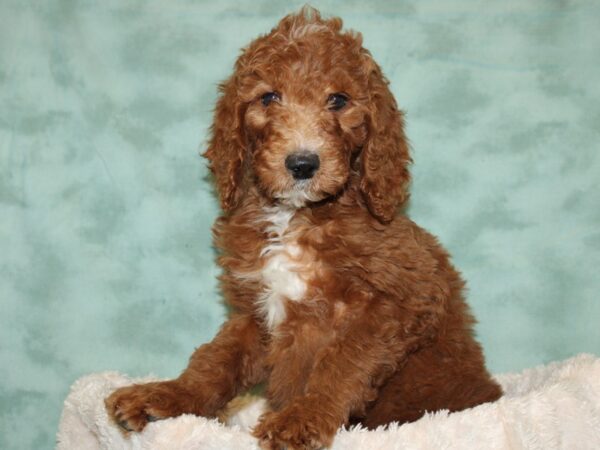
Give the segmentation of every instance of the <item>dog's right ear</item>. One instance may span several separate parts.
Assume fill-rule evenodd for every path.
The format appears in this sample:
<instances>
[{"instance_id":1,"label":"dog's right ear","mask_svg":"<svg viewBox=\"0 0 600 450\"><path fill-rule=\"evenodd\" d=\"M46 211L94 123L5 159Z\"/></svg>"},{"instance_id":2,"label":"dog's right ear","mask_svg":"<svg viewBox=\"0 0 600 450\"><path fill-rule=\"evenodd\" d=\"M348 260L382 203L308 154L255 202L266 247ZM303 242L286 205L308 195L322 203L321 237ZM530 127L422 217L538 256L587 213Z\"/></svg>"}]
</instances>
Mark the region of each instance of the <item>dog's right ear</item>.
<instances>
[{"instance_id":1,"label":"dog's right ear","mask_svg":"<svg viewBox=\"0 0 600 450\"><path fill-rule=\"evenodd\" d=\"M209 162L209 167L214 175L222 209L226 212L234 208L240 200L242 179L247 149L243 126L243 113L242 102L238 96L236 77L234 74L230 79L219 85L220 97L216 105L208 149L203 155Z\"/></svg>"}]
</instances>

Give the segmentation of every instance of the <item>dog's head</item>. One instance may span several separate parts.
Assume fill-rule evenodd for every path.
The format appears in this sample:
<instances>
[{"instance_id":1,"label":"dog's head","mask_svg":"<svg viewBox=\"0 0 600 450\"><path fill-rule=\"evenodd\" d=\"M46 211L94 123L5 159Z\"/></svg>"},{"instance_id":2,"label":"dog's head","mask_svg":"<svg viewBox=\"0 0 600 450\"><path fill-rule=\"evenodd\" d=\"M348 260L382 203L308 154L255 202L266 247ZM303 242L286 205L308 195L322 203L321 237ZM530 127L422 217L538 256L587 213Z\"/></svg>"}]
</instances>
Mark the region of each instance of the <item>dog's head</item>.
<instances>
[{"instance_id":1,"label":"dog's head","mask_svg":"<svg viewBox=\"0 0 600 450\"><path fill-rule=\"evenodd\" d=\"M342 21L337 18L323 20L315 9L303 8L299 13L287 16L267 35L258 38L247 47L237 61L233 75L220 86L221 95L216 108L211 140L205 155L215 176L222 207L226 211L235 207L242 199L249 183L255 183L262 195L296 208L336 196L354 180L358 183L366 204L373 215L383 222L391 221L398 206L404 202L409 178L408 166L410 159L404 134L402 116L389 89L387 81L367 50L363 48L361 34L341 31ZM350 177L353 170L360 176Z\"/></svg>"}]
</instances>

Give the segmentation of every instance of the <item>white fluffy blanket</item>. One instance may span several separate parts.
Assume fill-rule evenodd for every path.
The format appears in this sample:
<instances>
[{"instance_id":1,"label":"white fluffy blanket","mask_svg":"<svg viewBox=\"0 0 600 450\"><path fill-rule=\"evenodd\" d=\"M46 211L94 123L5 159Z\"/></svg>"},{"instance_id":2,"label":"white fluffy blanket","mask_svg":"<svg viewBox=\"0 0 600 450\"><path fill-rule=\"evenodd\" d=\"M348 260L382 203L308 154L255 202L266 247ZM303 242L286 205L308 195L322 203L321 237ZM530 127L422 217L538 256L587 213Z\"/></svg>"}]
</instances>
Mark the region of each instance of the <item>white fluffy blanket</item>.
<instances>
[{"instance_id":1,"label":"white fluffy blanket","mask_svg":"<svg viewBox=\"0 0 600 450\"><path fill-rule=\"evenodd\" d=\"M349 430L342 429L337 434L332 449L523 449L600 449L600 358L584 354L565 361L512 374L504 374L496 377L503 387L506 394L499 401L456 413L439 412L427 415L416 422L398 427L395 423L372 432L356 427ZM149 380L131 379L117 373L111 372L86 376L75 382L65 402L58 433L58 450L75 449L104 449L225 450L258 449L257 442L248 432L264 406L264 400L258 400L229 419L227 427L216 421L188 415L149 424L142 433L125 438L113 424L109 422L103 404L103 398L115 388L136 382Z\"/></svg>"}]
</instances>

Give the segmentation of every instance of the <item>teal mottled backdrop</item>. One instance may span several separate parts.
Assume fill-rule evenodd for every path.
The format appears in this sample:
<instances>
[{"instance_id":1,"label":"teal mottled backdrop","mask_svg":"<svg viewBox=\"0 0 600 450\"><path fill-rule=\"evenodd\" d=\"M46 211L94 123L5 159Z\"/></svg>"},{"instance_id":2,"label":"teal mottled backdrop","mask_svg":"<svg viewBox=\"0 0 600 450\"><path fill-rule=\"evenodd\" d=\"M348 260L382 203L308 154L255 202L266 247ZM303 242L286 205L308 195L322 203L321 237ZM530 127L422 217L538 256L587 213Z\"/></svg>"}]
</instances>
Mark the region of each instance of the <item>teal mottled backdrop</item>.
<instances>
[{"instance_id":1,"label":"teal mottled backdrop","mask_svg":"<svg viewBox=\"0 0 600 450\"><path fill-rule=\"evenodd\" d=\"M228 76L239 49L257 34L268 31L282 15L299 8L302 2L267 1L241 2L41 1L1 0L0 11L0 449L51 449L63 401L73 380L88 372L116 370L133 375L175 376L182 369L195 346L212 338L224 316L216 285L210 231L218 207L200 153L206 140L218 81ZM597 1L447 1L316 1L312 3L327 15L342 15L347 26L363 32L366 45L382 66L406 115L415 163L411 216L440 237L469 282L469 298L479 319L478 332L493 372L515 370L584 352L600 353L600 6Z\"/></svg>"}]
</instances>

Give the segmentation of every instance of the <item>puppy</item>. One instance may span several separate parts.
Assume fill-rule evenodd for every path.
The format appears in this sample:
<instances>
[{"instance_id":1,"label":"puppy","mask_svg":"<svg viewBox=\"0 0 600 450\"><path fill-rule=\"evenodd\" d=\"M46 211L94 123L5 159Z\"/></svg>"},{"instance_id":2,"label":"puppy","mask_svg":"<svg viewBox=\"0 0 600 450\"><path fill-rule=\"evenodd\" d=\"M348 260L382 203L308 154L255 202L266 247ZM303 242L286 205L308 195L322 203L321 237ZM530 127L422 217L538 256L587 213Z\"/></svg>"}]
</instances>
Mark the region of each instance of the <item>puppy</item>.
<instances>
[{"instance_id":1,"label":"puppy","mask_svg":"<svg viewBox=\"0 0 600 450\"><path fill-rule=\"evenodd\" d=\"M223 212L214 225L214 239L220 254L222 292L232 314L214 339L196 350L186 370L175 380L120 388L105 400L109 415L126 431L141 431L149 421L188 413L211 417L235 396L264 381L270 410L262 416L253 432L264 449L315 449L330 445L338 427L356 422L370 428L396 421L402 423L416 420L426 412L444 409L456 411L498 399L502 392L486 370L482 351L472 334L473 319L463 297L464 283L436 238L417 226L400 211L408 196L410 154L403 128L403 118L379 66L362 46L361 34L343 30L340 18L323 19L315 9L307 8L284 18L269 34L258 38L242 51L231 77L221 85L209 147L205 154L214 175Z\"/></svg>"}]
</instances>

